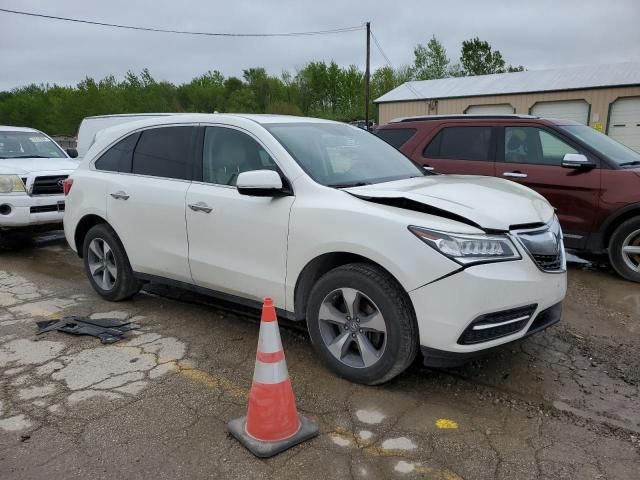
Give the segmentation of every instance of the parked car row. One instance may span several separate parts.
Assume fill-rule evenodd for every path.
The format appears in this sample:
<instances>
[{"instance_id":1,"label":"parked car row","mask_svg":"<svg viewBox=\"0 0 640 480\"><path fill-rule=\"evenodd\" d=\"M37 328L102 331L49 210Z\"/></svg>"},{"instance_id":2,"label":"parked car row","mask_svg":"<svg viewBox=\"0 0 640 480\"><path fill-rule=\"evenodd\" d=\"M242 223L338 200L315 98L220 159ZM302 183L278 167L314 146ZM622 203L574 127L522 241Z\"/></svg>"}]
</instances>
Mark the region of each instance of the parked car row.
<instances>
[{"instance_id":1,"label":"parked car row","mask_svg":"<svg viewBox=\"0 0 640 480\"><path fill-rule=\"evenodd\" d=\"M181 114L107 120L114 125L101 129L84 122L79 141L83 157L78 167L57 170L56 190L41 194L32 188L47 171L32 174L26 181L14 172L0 177L0 203L20 197L57 206L55 221L59 223L63 211L66 240L83 260L86 274L94 290L106 300L121 301L137 293L145 282L162 282L257 307L265 296L272 297L280 315L295 321L306 321L312 343L321 359L335 372L353 381L369 384L385 382L402 372L421 350L426 364L442 366L460 363L491 348L531 335L559 321L566 289L566 263L561 222L580 222L558 206L559 220L548 200L527 186L495 176L496 156L521 161L536 149L543 162L558 159L574 177L605 168L601 155L586 154L576 139L566 140L575 150L567 152L544 136L556 130L505 119L498 125L467 125L460 119L398 121L378 131L386 142L359 128L331 121L275 115ZM457 149L458 161L492 164L494 170L465 175L435 175L419 165L444 171L449 149ZM43 146L45 135L30 129L33 145L21 145L13 161L20 162ZM54 144L41 162L74 162ZM623 240L622 252L634 260L635 236ZM584 188L578 185L566 208L581 204ZM617 226L613 238L629 234ZM621 162L615 170L633 171ZM572 243L581 230L570 230ZM415 151L429 154L418 160ZM466 158L473 154L485 160Z\"/></svg>"}]
</instances>

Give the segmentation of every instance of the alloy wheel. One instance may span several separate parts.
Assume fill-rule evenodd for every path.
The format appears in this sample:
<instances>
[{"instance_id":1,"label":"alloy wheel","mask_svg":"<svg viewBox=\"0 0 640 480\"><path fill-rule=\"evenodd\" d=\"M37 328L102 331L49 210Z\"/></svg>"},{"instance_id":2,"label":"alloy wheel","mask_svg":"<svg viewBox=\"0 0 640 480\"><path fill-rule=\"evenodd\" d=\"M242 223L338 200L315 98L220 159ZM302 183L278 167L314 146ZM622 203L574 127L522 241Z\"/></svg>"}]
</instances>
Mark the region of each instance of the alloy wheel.
<instances>
[{"instance_id":1,"label":"alloy wheel","mask_svg":"<svg viewBox=\"0 0 640 480\"><path fill-rule=\"evenodd\" d=\"M622 256L625 263L630 269L636 272L640 272L640 229L629 234L622 243Z\"/></svg>"},{"instance_id":2,"label":"alloy wheel","mask_svg":"<svg viewBox=\"0 0 640 480\"><path fill-rule=\"evenodd\" d=\"M383 316L376 304L361 291L351 288L341 288L333 291L326 296L321 304L318 317L321 336L326 347L337 360L350 367L357 368L368 368L377 363L383 355L386 346L387 334L386 324Z\"/></svg>"},{"instance_id":3,"label":"alloy wheel","mask_svg":"<svg viewBox=\"0 0 640 480\"><path fill-rule=\"evenodd\" d=\"M100 238L95 238L90 242L88 250L88 256L87 260L90 273L95 283L102 289L106 291L112 290L117 280L118 274L115 257L113 251L106 241Z\"/></svg>"}]
</instances>

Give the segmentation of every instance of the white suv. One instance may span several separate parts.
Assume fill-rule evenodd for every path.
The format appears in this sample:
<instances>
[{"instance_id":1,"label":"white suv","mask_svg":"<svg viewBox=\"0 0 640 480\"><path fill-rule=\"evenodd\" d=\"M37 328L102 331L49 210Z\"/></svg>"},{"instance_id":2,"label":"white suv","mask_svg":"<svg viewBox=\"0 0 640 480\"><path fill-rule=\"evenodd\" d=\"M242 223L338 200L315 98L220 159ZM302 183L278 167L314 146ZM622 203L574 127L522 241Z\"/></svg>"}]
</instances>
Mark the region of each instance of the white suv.
<instances>
[{"instance_id":1,"label":"white suv","mask_svg":"<svg viewBox=\"0 0 640 480\"><path fill-rule=\"evenodd\" d=\"M61 228L65 205L63 191L63 182L72 171L77 167L78 163L70 158L68 152L75 155L75 151L71 149L67 152L61 149L50 137L35 129L18 127L0 126L0 238L11 230L23 230Z\"/></svg>"},{"instance_id":2,"label":"white suv","mask_svg":"<svg viewBox=\"0 0 640 480\"><path fill-rule=\"evenodd\" d=\"M430 175L376 136L350 125L316 119L266 115L199 114L157 118L105 129L69 180L65 232L69 243L84 260L87 275L94 289L104 298L116 301L133 296L145 281L161 281L258 307L264 296L272 297L282 317L306 322L313 346L328 366L350 380L369 384L381 383L404 371L421 348L427 364L443 365L461 361L487 349L527 336L558 321L567 286L562 234L552 206L540 195L515 183L488 177Z\"/></svg>"}]
</instances>

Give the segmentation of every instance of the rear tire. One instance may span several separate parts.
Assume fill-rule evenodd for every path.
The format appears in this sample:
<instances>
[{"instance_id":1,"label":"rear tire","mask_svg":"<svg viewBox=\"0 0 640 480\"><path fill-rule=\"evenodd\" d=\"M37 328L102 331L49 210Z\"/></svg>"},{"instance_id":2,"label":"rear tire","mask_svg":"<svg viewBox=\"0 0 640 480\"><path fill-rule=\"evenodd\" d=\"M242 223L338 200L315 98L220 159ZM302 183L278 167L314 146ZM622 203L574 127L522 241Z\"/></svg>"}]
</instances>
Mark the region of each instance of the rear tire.
<instances>
[{"instance_id":1,"label":"rear tire","mask_svg":"<svg viewBox=\"0 0 640 480\"><path fill-rule=\"evenodd\" d=\"M636 282L640 282L640 253L635 253L640 247L640 217L634 217L624 222L616 229L611 237L608 250L611 263L614 268L619 275L628 280ZM633 252L629 251L633 248Z\"/></svg>"},{"instance_id":2,"label":"rear tire","mask_svg":"<svg viewBox=\"0 0 640 480\"><path fill-rule=\"evenodd\" d=\"M365 263L354 263L335 268L321 277L313 287L307 305L307 325L314 348L325 364L339 375L353 382L371 385L383 383L400 374L412 363L418 352L418 330L414 312L407 294L393 277L381 269Z\"/></svg>"},{"instance_id":3,"label":"rear tire","mask_svg":"<svg viewBox=\"0 0 640 480\"><path fill-rule=\"evenodd\" d=\"M138 293L141 287L140 282L136 279L123 246L114 230L108 224L99 224L94 226L87 232L83 244L83 255L85 272L94 290L102 297L110 301L119 301L127 299Z\"/></svg>"}]
</instances>

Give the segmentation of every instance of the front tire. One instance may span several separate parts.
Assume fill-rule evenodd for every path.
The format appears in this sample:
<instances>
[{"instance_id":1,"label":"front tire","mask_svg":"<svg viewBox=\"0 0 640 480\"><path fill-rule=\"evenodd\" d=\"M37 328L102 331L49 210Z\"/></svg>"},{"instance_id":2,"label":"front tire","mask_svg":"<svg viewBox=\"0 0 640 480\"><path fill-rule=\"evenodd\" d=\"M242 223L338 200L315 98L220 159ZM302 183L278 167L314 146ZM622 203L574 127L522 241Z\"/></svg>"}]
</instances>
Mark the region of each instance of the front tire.
<instances>
[{"instance_id":1,"label":"front tire","mask_svg":"<svg viewBox=\"0 0 640 480\"><path fill-rule=\"evenodd\" d=\"M307 324L313 346L326 365L339 375L353 382L371 385L383 383L400 374L413 362L418 350L418 331L414 312L407 294L393 277L381 269L365 263L354 263L335 268L321 277L312 289L307 306Z\"/></svg>"},{"instance_id":2,"label":"front tire","mask_svg":"<svg viewBox=\"0 0 640 480\"><path fill-rule=\"evenodd\" d=\"M88 231L83 243L83 256L86 275L95 291L102 297L110 301L120 301L129 298L137 293L140 289L140 283L135 277L124 248L117 235L108 224L97 224Z\"/></svg>"},{"instance_id":3,"label":"front tire","mask_svg":"<svg viewBox=\"0 0 640 480\"><path fill-rule=\"evenodd\" d=\"M634 217L624 222L616 229L611 237L609 244L609 255L611 263L618 274L624 278L631 281L640 282L640 217Z\"/></svg>"}]
</instances>

